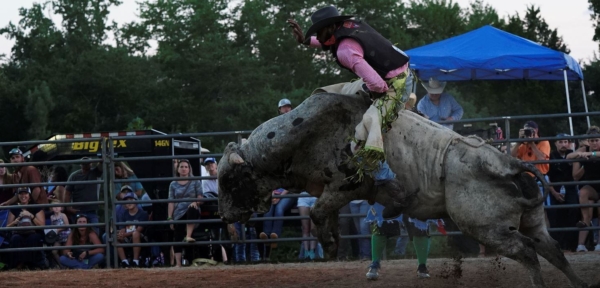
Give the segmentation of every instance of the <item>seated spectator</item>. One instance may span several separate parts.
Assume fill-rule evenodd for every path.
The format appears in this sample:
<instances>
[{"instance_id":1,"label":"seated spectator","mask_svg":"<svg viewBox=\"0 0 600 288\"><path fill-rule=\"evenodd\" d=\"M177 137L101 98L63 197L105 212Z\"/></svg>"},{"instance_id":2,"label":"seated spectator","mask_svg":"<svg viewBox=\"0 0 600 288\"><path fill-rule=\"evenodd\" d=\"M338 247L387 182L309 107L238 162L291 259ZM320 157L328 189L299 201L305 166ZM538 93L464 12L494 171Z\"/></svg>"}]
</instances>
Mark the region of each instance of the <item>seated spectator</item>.
<instances>
[{"instance_id":1,"label":"seated spectator","mask_svg":"<svg viewBox=\"0 0 600 288\"><path fill-rule=\"evenodd\" d=\"M260 261L260 254L258 248L257 243L234 243L234 261L241 263L246 261L247 257L246 256L247 246L249 246L250 258L251 262L256 262ZM249 222L245 225L246 231L242 230L242 224L239 222L234 223L235 233L230 232L231 237L233 241L237 241L238 237L243 233L247 233L246 239L250 240L254 240L258 238L254 222ZM256 214L252 214L252 218L254 218Z\"/></svg>"},{"instance_id":2,"label":"seated spectator","mask_svg":"<svg viewBox=\"0 0 600 288\"><path fill-rule=\"evenodd\" d=\"M5 185L13 184L13 176L6 167L0 167L0 203L6 202L13 198L14 194L13 189L15 188L3 188L2 184ZM0 210L0 224L4 222L7 218L10 210ZM0 163L5 163L4 160L0 159Z\"/></svg>"},{"instance_id":3,"label":"seated spectator","mask_svg":"<svg viewBox=\"0 0 600 288\"><path fill-rule=\"evenodd\" d=\"M140 225L135 225L135 222L148 221L148 214L137 206L139 205L133 203L124 204L125 212L117 216L117 222L122 222L131 223L131 224L119 227L119 231L117 233L117 243L141 243L144 227ZM139 260L141 249L141 247L133 247L133 263L130 264L127 258L123 247L118 247L117 249L122 268L136 267L140 266ZM137 196L134 192L129 192L123 196L123 200L138 200Z\"/></svg>"},{"instance_id":4,"label":"seated spectator","mask_svg":"<svg viewBox=\"0 0 600 288\"><path fill-rule=\"evenodd\" d=\"M169 199L187 199L191 198L202 199L203 197L202 183L198 180L178 180L170 183L169 190ZM174 202L168 204L168 216L167 220L171 221L176 220L196 220L200 218L200 211L199 206L203 203L200 201L194 201L192 202ZM195 226L194 222L189 224L171 224L171 230L175 230L174 242L195 242L195 239L191 237ZM193 177L190 162L186 159L180 159L177 170L177 177ZM176 261L175 266L181 267L181 260L182 246L173 246Z\"/></svg>"},{"instance_id":5,"label":"seated spectator","mask_svg":"<svg viewBox=\"0 0 600 288\"><path fill-rule=\"evenodd\" d=\"M206 180L202 180L202 189L204 194L209 194L204 196L215 197L218 195L218 183L217 179L204 179ZM207 171L209 176L217 176L217 163L215 158L207 158L204 162L204 167L205 167ZM211 191L215 195L210 195Z\"/></svg>"},{"instance_id":6,"label":"seated spectator","mask_svg":"<svg viewBox=\"0 0 600 288\"><path fill-rule=\"evenodd\" d=\"M580 159L582 162L574 162L572 166L572 172L574 180L579 181L595 181L600 180L600 162L598 158L600 155L600 128L596 126L592 126L587 130L588 140L588 146L583 146L567 156L567 159ZM599 200L600 190L600 184L593 184L591 185L580 185L579 196L579 204L595 203ZM593 214L593 207L586 207L581 208L582 220L577 223L577 227L584 228L590 226ZM589 231L580 231L576 252L584 252L588 251L586 246L585 246ZM595 251L600 251L600 244L596 244Z\"/></svg>"},{"instance_id":7,"label":"seated spectator","mask_svg":"<svg viewBox=\"0 0 600 288\"><path fill-rule=\"evenodd\" d=\"M284 217L285 212L296 206L296 198L272 198L272 205L269 211L262 216L264 217ZM264 240L269 238L272 239L276 239L281 235L283 228L283 220L265 220L263 227L263 232L261 232L259 237ZM277 248L277 242L274 242L269 245L265 245L264 258L268 261L270 256L271 250ZM289 191L282 188L272 191L273 195L285 195L289 193Z\"/></svg>"},{"instance_id":8,"label":"seated spectator","mask_svg":"<svg viewBox=\"0 0 600 288\"><path fill-rule=\"evenodd\" d=\"M120 192L117 194L116 199L120 201L125 200L124 197L128 194L133 193L135 194L134 190L128 185L125 185L120 188ZM121 216L127 211L125 205L118 204L115 206L116 214L117 218ZM141 210L143 210L143 208L140 204L136 204L137 208Z\"/></svg>"},{"instance_id":9,"label":"seated spectator","mask_svg":"<svg viewBox=\"0 0 600 288\"><path fill-rule=\"evenodd\" d=\"M63 256L60 257L60 264L68 268L75 269L90 269L104 260L104 255L105 249L101 247L90 250L86 249L67 249L63 251ZM99 237L91 227L80 227L72 229L71 233L70 233L65 246L92 245L100 245L101 243ZM76 216L76 224L89 224L86 214L81 214Z\"/></svg>"},{"instance_id":10,"label":"seated spectator","mask_svg":"<svg viewBox=\"0 0 600 288\"><path fill-rule=\"evenodd\" d=\"M133 189L129 186L128 185L124 185L123 187L122 185L120 192L115 196L116 200L120 201L124 200L123 197L128 193L133 193ZM116 219L118 219L127 211L125 207L125 205L119 204L118 203L115 207L115 213ZM109 235L108 236L106 232L102 235L102 243L106 243ZM111 219L110 221L111 223L109 232L112 236L113 229L113 225L112 224L113 220ZM113 252L109 250L106 254L110 259L113 255ZM140 204L136 204L139 210L143 210L142 206Z\"/></svg>"},{"instance_id":11,"label":"seated spectator","mask_svg":"<svg viewBox=\"0 0 600 288\"><path fill-rule=\"evenodd\" d=\"M65 168L60 166L54 167L50 176L51 183L62 182L68 182L68 174ZM52 187L52 188L48 193L48 199L56 199L63 203L64 203L65 191L66 191L65 184L59 184L61 185L56 185Z\"/></svg>"},{"instance_id":12,"label":"seated spectator","mask_svg":"<svg viewBox=\"0 0 600 288\"><path fill-rule=\"evenodd\" d=\"M69 221L67 216L63 212L63 207L56 206L51 208L53 213L50 217L51 221L51 225L58 226L69 225ZM54 244L55 247L59 247L65 245L66 242L70 233L70 228L60 228L56 229L52 229L58 236ZM59 250L52 250L52 253L57 263L60 263L60 259ZM53 200L52 203L55 204L62 203L58 200Z\"/></svg>"},{"instance_id":13,"label":"seated spectator","mask_svg":"<svg viewBox=\"0 0 600 288\"><path fill-rule=\"evenodd\" d=\"M300 216L310 216L310 210L314 205L317 199L316 197L301 197L297 199L297 208L298 206ZM302 241L302 247L304 251L304 259L310 260L314 260L319 254L317 250L318 241ZM302 237L307 238L311 237L311 228L315 226L311 219L301 219L302 227ZM310 196L309 192L303 192L299 195L306 196Z\"/></svg>"},{"instance_id":14,"label":"seated spectator","mask_svg":"<svg viewBox=\"0 0 600 288\"><path fill-rule=\"evenodd\" d=\"M43 210L39 208L28 208L27 206L33 203L31 188L26 187L21 187L17 189L18 206L9 210L8 221L7 227L43 226L45 226L45 215ZM42 247L42 230L15 230L10 240L10 248ZM26 265L32 265L34 266L42 260L40 251L21 251L19 252L13 252L10 258L9 267L19 269L23 268Z\"/></svg>"},{"instance_id":15,"label":"seated spectator","mask_svg":"<svg viewBox=\"0 0 600 288\"><path fill-rule=\"evenodd\" d=\"M42 180L41 175L39 171L36 167L29 165L31 166L22 166L16 167L16 171L13 175L13 183L26 184L41 184ZM32 202L38 204L48 204L47 194L42 186L30 186ZM11 163L24 163L25 159L21 150L16 147L9 152L10 158ZM12 205L13 204L18 203L17 195L15 195L10 199L0 204L0 206Z\"/></svg>"}]
</instances>

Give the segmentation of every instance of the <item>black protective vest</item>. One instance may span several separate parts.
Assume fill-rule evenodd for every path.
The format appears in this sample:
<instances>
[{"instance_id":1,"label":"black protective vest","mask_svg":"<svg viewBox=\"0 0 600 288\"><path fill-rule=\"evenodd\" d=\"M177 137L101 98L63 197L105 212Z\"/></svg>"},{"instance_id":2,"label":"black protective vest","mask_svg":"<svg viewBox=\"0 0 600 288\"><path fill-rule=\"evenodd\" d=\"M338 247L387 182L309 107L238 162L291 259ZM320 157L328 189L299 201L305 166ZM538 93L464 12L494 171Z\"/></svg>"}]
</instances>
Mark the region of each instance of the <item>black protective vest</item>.
<instances>
[{"instance_id":1,"label":"black protective vest","mask_svg":"<svg viewBox=\"0 0 600 288\"><path fill-rule=\"evenodd\" d=\"M384 80L389 72L405 65L409 60L408 55L395 46L364 21L350 20L346 20L339 29L334 32L336 43L330 47L322 47L326 50L330 49L337 62L340 67L350 70L349 68L342 66L337 58L337 53L338 45L343 38L351 38L357 41L361 46L364 52L364 59Z\"/></svg>"}]
</instances>

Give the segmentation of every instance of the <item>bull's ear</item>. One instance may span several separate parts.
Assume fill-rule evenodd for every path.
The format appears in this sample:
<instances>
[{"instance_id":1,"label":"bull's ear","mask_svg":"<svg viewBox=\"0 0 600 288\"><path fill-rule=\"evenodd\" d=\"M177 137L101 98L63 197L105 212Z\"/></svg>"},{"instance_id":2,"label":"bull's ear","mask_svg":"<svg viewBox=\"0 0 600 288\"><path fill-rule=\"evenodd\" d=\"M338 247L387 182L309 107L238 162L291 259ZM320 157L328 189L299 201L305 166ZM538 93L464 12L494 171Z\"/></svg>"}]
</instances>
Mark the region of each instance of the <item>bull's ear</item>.
<instances>
[{"instance_id":1,"label":"bull's ear","mask_svg":"<svg viewBox=\"0 0 600 288\"><path fill-rule=\"evenodd\" d=\"M234 152L230 154L228 161L230 165L241 164L245 163L245 162L242 157L238 154Z\"/></svg>"}]
</instances>

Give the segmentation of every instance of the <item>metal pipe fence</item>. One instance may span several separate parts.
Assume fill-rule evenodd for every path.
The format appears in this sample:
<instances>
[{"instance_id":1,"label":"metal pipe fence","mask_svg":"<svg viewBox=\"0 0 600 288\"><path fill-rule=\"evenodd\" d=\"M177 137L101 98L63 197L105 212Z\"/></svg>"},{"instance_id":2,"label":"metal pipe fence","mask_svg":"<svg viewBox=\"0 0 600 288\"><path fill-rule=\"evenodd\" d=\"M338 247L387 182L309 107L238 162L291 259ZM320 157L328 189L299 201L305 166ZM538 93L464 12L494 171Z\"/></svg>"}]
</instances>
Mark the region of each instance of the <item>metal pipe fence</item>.
<instances>
[{"instance_id":1,"label":"metal pipe fence","mask_svg":"<svg viewBox=\"0 0 600 288\"><path fill-rule=\"evenodd\" d=\"M121 243L116 242L118 227L130 224L130 222L117 222L116 206L128 204L158 204L188 202L218 202L217 198L162 199L125 201L115 199L118 191L114 191L115 184L133 182L129 179L117 179L114 172L116 162L125 161L149 161L179 159L192 159L212 157L222 157L223 153L174 155L164 156L141 156L118 158L115 152L115 140L148 139L169 139L194 137L237 136L237 141L241 144L242 136L249 134L253 131L233 131L229 132L194 133L163 135L118 136L103 138L70 139L12 142L2 142L0 146L32 144L30 145L65 143L70 143L84 141L102 141L99 159L86 159L32 162L20 163L0 163L0 167L11 167L98 163L104 172L101 180L87 181L76 181L45 183L25 183L0 185L1 188L35 187L53 185L103 185L103 201L49 204L29 204L29 208L46 208L64 206L73 206L95 205L104 207L104 222L91 224L52 225L35 227L0 227L0 232L26 230L33 230L88 227L103 227L107 237L106 243L99 245L76 245L72 246L13 248L0 249L0 253L26 251L44 251L55 250L104 248L106 254L112 247L115 257L118 247L180 246L214 245L233 244L312 241L318 239L314 237L302 237L282 238L266 240L258 239L246 239L244 233L239 241L222 240L198 241L193 243L175 242ZM506 117L495 117L439 122L443 123L462 123L492 121L505 121L506 139L491 142L491 144L509 144L513 142L526 142L531 140L510 138L510 120L569 117L600 116L600 112L518 116ZM135 223L145 227L175 224L224 224L220 218L214 219L182 220L164 220L142 221ZM134 181L139 183L185 180L203 180L216 179L216 176L195 176L193 177L165 177L139 178ZM307 216L283 216L281 217L266 217L250 218L249 222L284 220L295 221L311 218ZM600 207L599 203L589 204L567 204L545 207L545 209L567 209L589 207ZM565 228L548 228L549 232L586 231L600 230L600 227L588 227L584 228L569 227ZM593 181L582 181L549 183L553 186L567 186L600 184L600 180ZM534 164L583 162L581 159L560 159L556 160L544 160L530 162ZM590 138L586 135L575 135L567 137L540 137L535 140L582 139ZM289 194L285 195L274 195L273 198L291 198L314 197L310 195ZM341 235L341 239L368 239L371 235ZM458 231L450 231L444 234L431 232L430 236L450 236L463 235ZM348 218L365 217L365 214L340 214L339 218ZM14 206L0 206L0 211L14 208ZM117 265L118 258L114 257L114 265ZM106 256L106 264L109 265L109 258ZM242 224L242 232L246 228ZM508 150L510 154L510 145L508 145Z\"/></svg>"}]
</instances>

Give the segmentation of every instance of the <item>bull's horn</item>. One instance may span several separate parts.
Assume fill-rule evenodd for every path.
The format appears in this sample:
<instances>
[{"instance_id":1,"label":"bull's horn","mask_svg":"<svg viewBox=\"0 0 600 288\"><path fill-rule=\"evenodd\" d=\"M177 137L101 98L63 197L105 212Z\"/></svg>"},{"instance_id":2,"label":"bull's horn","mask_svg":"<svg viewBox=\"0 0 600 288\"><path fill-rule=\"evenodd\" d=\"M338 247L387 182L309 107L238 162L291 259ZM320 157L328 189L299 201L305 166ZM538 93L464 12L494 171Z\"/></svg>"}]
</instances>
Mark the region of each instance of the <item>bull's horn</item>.
<instances>
[{"instance_id":1,"label":"bull's horn","mask_svg":"<svg viewBox=\"0 0 600 288\"><path fill-rule=\"evenodd\" d=\"M229 157L229 164L233 165L236 164L241 164L245 163L245 162L241 156L239 154L235 153L231 153Z\"/></svg>"}]
</instances>

